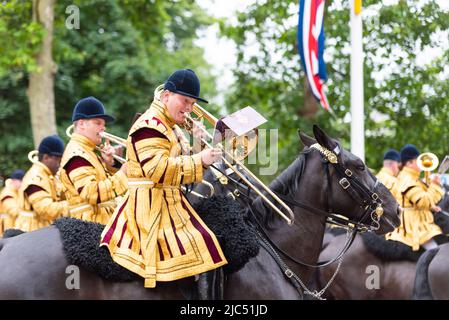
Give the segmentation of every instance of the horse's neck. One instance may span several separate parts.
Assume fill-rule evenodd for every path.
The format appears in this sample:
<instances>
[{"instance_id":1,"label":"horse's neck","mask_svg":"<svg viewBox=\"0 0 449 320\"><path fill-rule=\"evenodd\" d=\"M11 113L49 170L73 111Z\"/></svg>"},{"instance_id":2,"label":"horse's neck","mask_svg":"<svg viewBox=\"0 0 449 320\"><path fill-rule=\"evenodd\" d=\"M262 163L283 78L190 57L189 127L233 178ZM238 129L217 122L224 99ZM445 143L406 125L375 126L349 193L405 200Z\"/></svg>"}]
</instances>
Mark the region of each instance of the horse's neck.
<instances>
[{"instance_id":1,"label":"horse's neck","mask_svg":"<svg viewBox=\"0 0 449 320\"><path fill-rule=\"evenodd\" d=\"M295 212L296 220L294 225L290 226L283 220L276 223L276 228L269 231L269 236L283 251L296 260L310 264L316 264L320 253L321 249L325 226L324 219L312 214L301 211ZM284 260L287 264L302 280L307 281L310 277L313 270L294 262L284 255L281 255Z\"/></svg>"}]
</instances>

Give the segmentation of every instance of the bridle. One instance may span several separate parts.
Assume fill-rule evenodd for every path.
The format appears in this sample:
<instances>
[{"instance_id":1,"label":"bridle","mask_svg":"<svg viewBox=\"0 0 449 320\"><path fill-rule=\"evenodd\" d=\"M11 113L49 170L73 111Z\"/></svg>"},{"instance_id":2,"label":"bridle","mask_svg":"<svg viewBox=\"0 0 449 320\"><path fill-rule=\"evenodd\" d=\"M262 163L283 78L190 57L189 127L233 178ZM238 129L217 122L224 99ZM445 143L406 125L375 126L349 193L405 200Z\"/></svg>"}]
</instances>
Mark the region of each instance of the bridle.
<instances>
[{"instance_id":1,"label":"bridle","mask_svg":"<svg viewBox=\"0 0 449 320\"><path fill-rule=\"evenodd\" d=\"M317 143L310 146L311 149L318 150L322 156L322 161L327 177L327 211L312 207L293 199L289 200L284 196L291 205L305 209L308 211L321 215L326 216L328 223L336 225L360 232L375 231L380 228L379 220L383 213L382 202L377 193L367 188L353 172L338 161L338 155L341 153L338 144L333 152ZM341 188L346 191L349 195L363 210L362 216L356 221L347 218L340 214L334 213L330 202L332 190L331 184L332 180L330 171L330 167L334 168ZM378 179L371 175L374 181L373 190L375 190L379 184ZM371 221L365 222L371 217Z\"/></svg>"},{"instance_id":2,"label":"bridle","mask_svg":"<svg viewBox=\"0 0 449 320\"><path fill-rule=\"evenodd\" d=\"M325 217L327 223L339 226L347 229L348 233L346 242L339 254L334 258L328 261L315 264L309 264L296 259L284 251L271 240L265 229L257 218L252 205L247 206L256 225L261 243L278 264L281 268L286 276L293 281L295 286L299 290L301 286L305 292L319 299L324 292L329 286L335 277L340 267L343 257L351 246L358 232L372 232L378 230L380 226L379 220L383 213L382 202L377 193L367 188L353 172L338 161L341 152L338 144L332 151L324 147L317 143L309 147L310 150L317 150L322 156L321 161L323 164L327 179L327 211L309 205L286 196L276 193L283 201L292 206L301 208L309 212ZM306 287L301 280L283 261L277 253L280 252L290 260L297 264L308 267L317 268L327 266L339 260L339 264L336 271L327 284L320 292L315 291L313 292ZM340 214L335 213L330 202L332 189L332 180L330 168L333 168L338 178L339 184L359 206L363 211L361 217L356 221L348 218ZM245 185L234 179L227 176L235 185L248 192L233 194L238 196L241 194L249 198L250 189ZM373 189L375 191L380 182L371 174L374 182ZM222 172L219 168L213 167L218 171Z\"/></svg>"}]
</instances>

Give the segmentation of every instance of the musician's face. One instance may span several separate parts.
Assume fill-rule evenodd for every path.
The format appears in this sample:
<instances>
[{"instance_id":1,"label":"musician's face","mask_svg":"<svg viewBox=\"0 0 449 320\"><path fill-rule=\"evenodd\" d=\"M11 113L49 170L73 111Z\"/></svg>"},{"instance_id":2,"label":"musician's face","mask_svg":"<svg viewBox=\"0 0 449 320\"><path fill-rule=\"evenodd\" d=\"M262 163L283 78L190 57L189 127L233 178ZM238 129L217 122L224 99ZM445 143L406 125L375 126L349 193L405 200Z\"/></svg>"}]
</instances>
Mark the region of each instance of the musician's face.
<instances>
[{"instance_id":1,"label":"musician's face","mask_svg":"<svg viewBox=\"0 0 449 320\"><path fill-rule=\"evenodd\" d=\"M100 134L105 131L106 127L105 126L105 120L101 118L95 118L91 119L82 119L78 120L76 125L75 132L85 136L86 137L91 140L94 144L98 145L102 143L102 138Z\"/></svg>"},{"instance_id":2,"label":"musician's face","mask_svg":"<svg viewBox=\"0 0 449 320\"><path fill-rule=\"evenodd\" d=\"M184 123L186 119L185 113L189 113L192 112L194 104L196 103L196 99L178 94L170 92L171 91L165 90L163 95L162 102L166 105L169 112L174 121L178 124Z\"/></svg>"}]
</instances>

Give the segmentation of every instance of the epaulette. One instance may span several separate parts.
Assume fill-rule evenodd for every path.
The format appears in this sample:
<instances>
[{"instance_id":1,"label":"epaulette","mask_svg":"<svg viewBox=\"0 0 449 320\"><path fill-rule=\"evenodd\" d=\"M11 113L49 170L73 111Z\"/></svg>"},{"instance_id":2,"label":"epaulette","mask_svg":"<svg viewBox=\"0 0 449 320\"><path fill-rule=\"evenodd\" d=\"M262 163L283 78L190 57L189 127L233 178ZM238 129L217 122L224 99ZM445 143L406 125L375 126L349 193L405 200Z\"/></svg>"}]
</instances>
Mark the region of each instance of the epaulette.
<instances>
[{"instance_id":1,"label":"epaulette","mask_svg":"<svg viewBox=\"0 0 449 320\"><path fill-rule=\"evenodd\" d=\"M406 192L408 190L413 187L418 186L420 185L419 181L415 180L411 177L407 175L408 176L406 176L400 180L399 181L399 191L402 193Z\"/></svg>"},{"instance_id":2,"label":"epaulette","mask_svg":"<svg viewBox=\"0 0 449 320\"><path fill-rule=\"evenodd\" d=\"M28 186L32 185L36 185L48 191L49 185L48 187L49 180L48 182L45 178L45 173L43 173L41 168L37 165L33 165L31 169L28 171L23 180L23 190L25 190Z\"/></svg>"},{"instance_id":3,"label":"epaulette","mask_svg":"<svg viewBox=\"0 0 449 320\"><path fill-rule=\"evenodd\" d=\"M143 128L149 128L154 129L163 134L163 135L167 135L168 130L164 123L163 123L161 119L157 118L155 114L149 109L135 122L131 129L129 133L131 135L135 132Z\"/></svg>"},{"instance_id":4,"label":"epaulette","mask_svg":"<svg viewBox=\"0 0 449 320\"><path fill-rule=\"evenodd\" d=\"M82 148L78 143L70 141L64 153L64 155L61 161L60 168L64 167L72 158L76 157L80 157L86 160L91 163L92 163L92 155L87 151Z\"/></svg>"}]
</instances>

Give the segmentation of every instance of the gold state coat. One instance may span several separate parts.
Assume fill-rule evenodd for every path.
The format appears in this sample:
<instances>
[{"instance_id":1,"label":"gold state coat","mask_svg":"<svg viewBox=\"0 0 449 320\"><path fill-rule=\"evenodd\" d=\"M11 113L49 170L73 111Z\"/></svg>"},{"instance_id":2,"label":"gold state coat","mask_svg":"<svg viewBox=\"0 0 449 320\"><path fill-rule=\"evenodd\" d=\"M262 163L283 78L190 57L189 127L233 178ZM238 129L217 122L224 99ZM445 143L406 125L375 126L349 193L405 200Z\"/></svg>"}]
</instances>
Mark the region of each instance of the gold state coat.
<instances>
[{"instance_id":1,"label":"gold state coat","mask_svg":"<svg viewBox=\"0 0 449 320\"><path fill-rule=\"evenodd\" d=\"M180 190L181 185L202 181L203 168L200 155L181 155L181 147L173 128L175 122L170 116L165 105L155 100L150 107L135 123L130 130L127 145L129 191L104 230L102 236L101 245L108 247L114 261L145 278L144 286L150 288L155 287L157 281L170 281L194 275L214 269L227 263L216 237L203 222L191 206Z\"/></svg>"},{"instance_id":2,"label":"gold state coat","mask_svg":"<svg viewBox=\"0 0 449 320\"><path fill-rule=\"evenodd\" d=\"M40 162L35 162L24 176L21 187L19 190L19 204L20 210L17 218L15 222L15 228L28 232L50 225L52 221L62 216L67 216L68 210L68 206L67 201L61 200L57 191L58 189L56 179L47 166Z\"/></svg>"},{"instance_id":3,"label":"gold state coat","mask_svg":"<svg viewBox=\"0 0 449 320\"><path fill-rule=\"evenodd\" d=\"M430 209L434 206L441 200L443 193L442 188L436 184L432 183L428 186L419 179L420 172L404 166L398 176L399 186L398 191L399 191L397 200L404 210L401 217L401 225L392 232L386 235L386 239L393 240L402 242L411 247L415 251L419 250L420 246L435 236L442 233L441 228L435 224L433 214Z\"/></svg>"},{"instance_id":4,"label":"gold state coat","mask_svg":"<svg viewBox=\"0 0 449 320\"><path fill-rule=\"evenodd\" d=\"M95 152L95 144L87 138L81 135L74 133L65 150L61 162L60 177L64 190L65 194L70 206L69 213L71 217L77 218L83 220L106 224L111 216L116 206L116 198L124 194L127 189L127 180L126 176L123 172L111 167L107 166L99 156Z\"/></svg>"}]
</instances>

